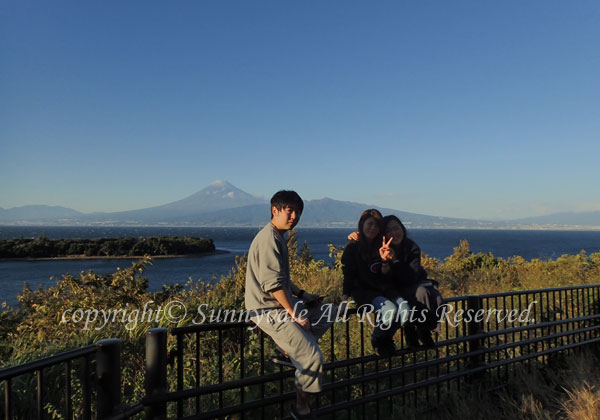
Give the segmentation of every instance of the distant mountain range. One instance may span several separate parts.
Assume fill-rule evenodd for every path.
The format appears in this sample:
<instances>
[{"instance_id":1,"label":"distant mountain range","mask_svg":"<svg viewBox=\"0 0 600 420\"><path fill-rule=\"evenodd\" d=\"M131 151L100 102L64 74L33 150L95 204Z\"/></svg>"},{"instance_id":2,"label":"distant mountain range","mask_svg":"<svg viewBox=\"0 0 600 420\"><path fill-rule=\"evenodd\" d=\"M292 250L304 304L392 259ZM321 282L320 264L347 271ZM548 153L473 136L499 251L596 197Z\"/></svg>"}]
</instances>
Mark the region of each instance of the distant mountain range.
<instances>
[{"instance_id":1,"label":"distant mountain range","mask_svg":"<svg viewBox=\"0 0 600 420\"><path fill-rule=\"evenodd\" d=\"M226 181L216 181L203 189L181 200L159 206L137 210L107 213L95 213L84 216L83 220L94 223L140 225L173 224L189 225L188 220L196 220L200 215L221 210L239 208L251 205L266 205L266 200L255 197L237 188Z\"/></svg>"},{"instance_id":2,"label":"distant mountain range","mask_svg":"<svg viewBox=\"0 0 600 420\"><path fill-rule=\"evenodd\" d=\"M130 226L134 225L201 226L258 227L269 221L269 208L267 200L250 195L226 181L216 181L200 191L181 200L155 207L129 211L106 213L84 213L68 208L56 206L35 205L4 209L0 208L0 225L87 225ZM301 223L301 227L333 227L354 228L362 211L368 208L378 208L384 215L395 214L411 228L462 228L466 229L497 228L509 229L514 228L600 228L600 211L581 213L559 213L551 215L504 221L488 221L432 216L407 212L365 204L324 198L306 201Z\"/></svg>"},{"instance_id":3,"label":"distant mountain range","mask_svg":"<svg viewBox=\"0 0 600 420\"><path fill-rule=\"evenodd\" d=\"M68 219L83 217L85 214L72 209L58 206L36 205L31 205L6 209L0 208L0 222L10 221L10 222L42 220L49 219L53 220Z\"/></svg>"},{"instance_id":4,"label":"distant mountain range","mask_svg":"<svg viewBox=\"0 0 600 420\"><path fill-rule=\"evenodd\" d=\"M517 219L511 220L512 223L525 224L550 225L563 226L585 226L596 227L600 226L600 211L590 211L588 212L562 212L541 216Z\"/></svg>"}]
</instances>

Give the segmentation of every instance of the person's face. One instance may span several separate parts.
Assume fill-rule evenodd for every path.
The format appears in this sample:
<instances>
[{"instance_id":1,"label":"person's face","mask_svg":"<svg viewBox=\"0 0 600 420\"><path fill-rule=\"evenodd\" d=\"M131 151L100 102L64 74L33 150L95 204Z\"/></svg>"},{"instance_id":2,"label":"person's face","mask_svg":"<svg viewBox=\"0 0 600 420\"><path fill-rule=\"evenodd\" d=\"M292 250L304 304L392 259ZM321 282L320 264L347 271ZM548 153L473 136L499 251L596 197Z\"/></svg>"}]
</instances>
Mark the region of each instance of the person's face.
<instances>
[{"instance_id":1,"label":"person's face","mask_svg":"<svg viewBox=\"0 0 600 420\"><path fill-rule=\"evenodd\" d=\"M379 225L376 219L372 217L369 217L364 223L362 229L362 233L368 241L370 241L374 239L379 233L380 229L379 230Z\"/></svg>"},{"instance_id":2,"label":"person's face","mask_svg":"<svg viewBox=\"0 0 600 420\"><path fill-rule=\"evenodd\" d=\"M287 206L281 209L277 209L274 205L272 211L273 216L271 221L275 228L281 231L286 231L290 230L297 225L300 219L301 212L296 209L292 206Z\"/></svg>"},{"instance_id":3,"label":"person's face","mask_svg":"<svg viewBox=\"0 0 600 420\"><path fill-rule=\"evenodd\" d=\"M395 245L399 245L402 241L404 237L404 233L401 226L398 222L394 220L390 220L387 224L385 228L385 236L388 241L390 237L393 237L392 244Z\"/></svg>"}]
</instances>

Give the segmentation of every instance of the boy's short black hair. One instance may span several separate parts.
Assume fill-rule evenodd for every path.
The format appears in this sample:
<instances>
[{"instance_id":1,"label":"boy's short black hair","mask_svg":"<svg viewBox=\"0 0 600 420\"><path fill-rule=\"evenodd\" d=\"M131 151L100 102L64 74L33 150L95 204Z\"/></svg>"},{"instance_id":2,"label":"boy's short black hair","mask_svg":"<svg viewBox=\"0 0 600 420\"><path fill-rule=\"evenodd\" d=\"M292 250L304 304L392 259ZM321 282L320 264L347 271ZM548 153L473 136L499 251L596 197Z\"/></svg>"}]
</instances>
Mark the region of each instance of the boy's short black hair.
<instances>
[{"instance_id":1,"label":"boy's short black hair","mask_svg":"<svg viewBox=\"0 0 600 420\"><path fill-rule=\"evenodd\" d=\"M303 201L299 195L295 191L287 190L280 190L273 195L270 202L271 206L270 209L271 215L271 219L273 216L271 208L274 207L280 210L288 206L291 206L295 208L297 212L302 213L304 205Z\"/></svg>"}]
</instances>

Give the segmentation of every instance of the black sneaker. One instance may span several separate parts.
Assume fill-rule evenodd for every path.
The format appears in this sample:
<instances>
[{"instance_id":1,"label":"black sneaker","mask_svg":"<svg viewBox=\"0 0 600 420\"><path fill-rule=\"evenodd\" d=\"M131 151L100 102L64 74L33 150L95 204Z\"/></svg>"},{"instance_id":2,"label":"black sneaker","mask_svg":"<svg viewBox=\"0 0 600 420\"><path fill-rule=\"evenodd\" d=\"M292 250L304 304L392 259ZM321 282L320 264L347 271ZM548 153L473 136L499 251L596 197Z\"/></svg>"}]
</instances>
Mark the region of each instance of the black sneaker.
<instances>
[{"instance_id":1,"label":"black sneaker","mask_svg":"<svg viewBox=\"0 0 600 420\"><path fill-rule=\"evenodd\" d=\"M373 348L374 352L377 356L380 356L380 353L382 344L380 340L376 340L372 338L371 339L371 344Z\"/></svg>"},{"instance_id":2,"label":"black sneaker","mask_svg":"<svg viewBox=\"0 0 600 420\"><path fill-rule=\"evenodd\" d=\"M433 339L429 330L423 329L419 329L418 328L417 333L419 339L423 344L426 348L431 348L435 347L435 343Z\"/></svg>"},{"instance_id":3,"label":"black sneaker","mask_svg":"<svg viewBox=\"0 0 600 420\"><path fill-rule=\"evenodd\" d=\"M390 337L385 337L383 340L383 353L380 355L383 357L392 357L395 353L396 350L393 338L392 336L388 336Z\"/></svg>"},{"instance_id":4,"label":"black sneaker","mask_svg":"<svg viewBox=\"0 0 600 420\"><path fill-rule=\"evenodd\" d=\"M380 357L391 357L395 352L395 346L392 337L385 337L377 340L371 339L371 343L373 347L375 354Z\"/></svg>"},{"instance_id":5,"label":"black sneaker","mask_svg":"<svg viewBox=\"0 0 600 420\"><path fill-rule=\"evenodd\" d=\"M404 336L406 345L408 348L412 348L414 349L420 347L420 345L418 339L417 330L415 326L413 325L407 325L403 327Z\"/></svg>"},{"instance_id":6,"label":"black sneaker","mask_svg":"<svg viewBox=\"0 0 600 420\"><path fill-rule=\"evenodd\" d=\"M305 415L299 414L294 403L290 407L290 415L293 420L316 420L316 417L312 411Z\"/></svg>"}]
</instances>

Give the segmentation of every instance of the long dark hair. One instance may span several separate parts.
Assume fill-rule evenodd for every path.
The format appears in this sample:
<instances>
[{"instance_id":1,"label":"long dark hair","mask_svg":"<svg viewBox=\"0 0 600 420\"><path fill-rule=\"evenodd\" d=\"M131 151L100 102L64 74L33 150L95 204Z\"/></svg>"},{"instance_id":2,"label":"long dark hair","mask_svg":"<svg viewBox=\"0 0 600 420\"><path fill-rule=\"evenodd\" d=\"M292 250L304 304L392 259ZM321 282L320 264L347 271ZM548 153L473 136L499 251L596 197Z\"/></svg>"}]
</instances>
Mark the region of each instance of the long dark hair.
<instances>
[{"instance_id":1,"label":"long dark hair","mask_svg":"<svg viewBox=\"0 0 600 420\"><path fill-rule=\"evenodd\" d=\"M367 209L362 213L358 223L359 239L359 246L361 257L365 260L375 257L376 251L379 249L378 244L380 244L382 239L383 223L383 216L377 209ZM363 233L363 229L364 223L370 218L374 218L379 227L379 233L370 243Z\"/></svg>"},{"instance_id":2,"label":"long dark hair","mask_svg":"<svg viewBox=\"0 0 600 420\"><path fill-rule=\"evenodd\" d=\"M403 232L403 238L400 244L395 246L396 250L404 254L407 250L409 240L407 236L407 229L398 217L394 215L388 215L383 218L382 229L385 233L385 229L389 222L393 221L397 222L400 226Z\"/></svg>"}]
</instances>

